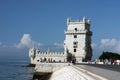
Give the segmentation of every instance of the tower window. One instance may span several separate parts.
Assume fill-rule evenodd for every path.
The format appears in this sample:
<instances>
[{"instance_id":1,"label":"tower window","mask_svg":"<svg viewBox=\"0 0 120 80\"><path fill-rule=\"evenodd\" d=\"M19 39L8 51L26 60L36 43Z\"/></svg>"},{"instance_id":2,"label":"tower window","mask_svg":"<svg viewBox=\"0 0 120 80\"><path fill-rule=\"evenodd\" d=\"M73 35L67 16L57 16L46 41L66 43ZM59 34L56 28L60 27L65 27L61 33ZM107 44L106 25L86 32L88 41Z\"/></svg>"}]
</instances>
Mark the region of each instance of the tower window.
<instances>
[{"instance_id":1,"label":"tower window","mask_svg":"<svg viewBox=\"0 0 120 80\"><path fill-rule=\"evenodd\" d=\"M77 45L78 42L76 41L72 43L75 45Z\"/></svg>"},{"instance_id":2,"label":"tower window","mask_svg":"<svg viewBox=\"0 0 120 80\"><path fill-rule=\"evenodd\" d=\"M77 46L78 42L74 41L76 42L73 42L73 48L77 48Z\"/></svg>"},{"instance_id":3,"label":"tower window","mask_svg":"<svg viewBox=\"0 0 120 80\"><path fill-rule=\"evenodd\" d=\"M73 48L77 48L77 45L74 45Z\"/></svg>"},{"instance_id":4,"label":"tower window","mask_svg":"<svg viewBox=\"0 0 120 80\"><path fill-rule=\"evenodd\" d=\"M75 28L75 31L77 31L77 28Z\"/></svg>"},{"instance_id":5,"label":"tower window","mask_svg":"<svg viewBox=\"0 0 120 80\"><path fill-rule=\"evenodd\" d=\"M77 38L77 35L74 35L74 38Z\"/></svg>"},{"instance_id":6,"label":"tower window","mask_svg":"<svg viewBox=\"0 0 120 80\"><path fill-rule=\"evenodd\" d=\"M76 49L74 49L74 52L76 52Z\"/></svg>"}]
</instances>

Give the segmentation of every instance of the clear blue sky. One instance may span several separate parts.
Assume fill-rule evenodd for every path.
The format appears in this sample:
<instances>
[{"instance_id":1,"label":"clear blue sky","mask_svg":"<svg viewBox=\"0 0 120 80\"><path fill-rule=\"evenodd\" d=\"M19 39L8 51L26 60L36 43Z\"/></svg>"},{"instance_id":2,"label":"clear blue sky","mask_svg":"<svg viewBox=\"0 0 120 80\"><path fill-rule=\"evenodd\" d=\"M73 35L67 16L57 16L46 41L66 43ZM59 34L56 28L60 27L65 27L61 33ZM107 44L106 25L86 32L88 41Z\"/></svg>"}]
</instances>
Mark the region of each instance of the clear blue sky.
<instances>
[{"instance_id":1,"label":"clear blue sky","mask_svg":"<svg viewBox=\"0 0 120 80\"><path fill-rule=\"evenodd\" d=\"M85 15L87 19L91 19L91 30L93 33L92 39L93 49L93 54L95 58L103 51L108 51L108 50L116 52L120 52L119 47L120 49L119 43L120 45L120 1L118 0L58 0L9 0L0 0L0 55L5 55L14 53L23 54L18 47L15 50L15 46L17 46L22 43L21 39L27 34L27 39L29 38L32 40L29 42L34 41L37 45L37 43L41 43L40 49L42 46L42 49L45 48L53 46L56 44L57 46L63 43L65 37L64 32L66 28L66 21L67 17L71 17L73 19L82 19ZM110 46L110 48L106 48L109 47L103 44L104 43L108 43ZM30 45L26 44L21 44L24 45L28 45L27 48ZM113 51L112 47L116 47ZM27 52L24 53L27 54Z\"/></svg>"}]
</instances>

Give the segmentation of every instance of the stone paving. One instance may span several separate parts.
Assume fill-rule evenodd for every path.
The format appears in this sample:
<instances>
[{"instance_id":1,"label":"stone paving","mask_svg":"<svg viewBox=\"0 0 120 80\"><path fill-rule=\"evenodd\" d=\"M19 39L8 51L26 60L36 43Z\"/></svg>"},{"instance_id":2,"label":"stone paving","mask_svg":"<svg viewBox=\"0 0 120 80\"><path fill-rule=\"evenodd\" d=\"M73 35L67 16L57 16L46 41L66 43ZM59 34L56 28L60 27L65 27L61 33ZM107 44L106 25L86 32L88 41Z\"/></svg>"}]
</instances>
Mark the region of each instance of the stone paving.
<instances>
[{"instance_id":1,"label":"stone paving","mask_svg":"<svg viewBox=\"0 0 120 80\"><path fill-rule=\"evenodd\" d=\"M104 64L103 67L97 67L86 65L76 65L76 66L91 72L95 74L99 75L108 79L109 80L120 80L120 72L118 71L113 71L114 69L113 70L109 70L105 68ZM113 65L112 67L114 67ZM112 69L112 68L111 67L111 69Z\"/></svg>"},{"instance_id":2,"label":"stone paving","mask_svg":"<svg viewBox=\"0 0 120 80\"><path fill-rule=\"evenodd\" d=\"M81 65L85 65L95 67L106 69L114 71L120 72L120 65L116 65L104 64L78 64Z\"/></svg>"},{"instance_id":3,"label":"stone paving","mask_svg":"<svg viewBox=\"0 0 120 80\"><path fill-rule=\"evenodd\" d=\"M61 68L61 69L54 72L53 73L50 79L51 80L107 80L107 79L100 76L92 73L83 69L82 68L71 65L72 66L68 66Z\"/></svg>"}]
</instances>

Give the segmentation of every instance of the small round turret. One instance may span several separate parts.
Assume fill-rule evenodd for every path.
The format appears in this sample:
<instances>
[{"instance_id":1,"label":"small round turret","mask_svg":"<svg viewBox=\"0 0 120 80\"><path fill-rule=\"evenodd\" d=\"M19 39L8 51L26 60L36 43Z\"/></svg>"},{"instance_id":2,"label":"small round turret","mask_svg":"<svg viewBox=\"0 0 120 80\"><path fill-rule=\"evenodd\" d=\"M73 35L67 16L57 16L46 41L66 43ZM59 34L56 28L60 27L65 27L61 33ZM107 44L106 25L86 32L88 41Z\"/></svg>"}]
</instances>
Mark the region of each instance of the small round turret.
<instances>
[{"instance_id":1,"label":"small round turret","mask_svg":"<svg viewBox=\"0 0 120 80\"><path fill-rule=\"evenodd\" d=\"M29 57L33 58L34 60L35 56L35 53L36 49L35 48L31 48L29 51Z\"/></svg>"},{"instance_id":2,"label":"small round turret","mask_svg":"<svg viewBox=\"0 0 120 80\"><path fill-rule=\"evenodd\" d=\"M86 17L84 15L83 20L83 22L86 22Z\"/></svg>"}]
</instances>

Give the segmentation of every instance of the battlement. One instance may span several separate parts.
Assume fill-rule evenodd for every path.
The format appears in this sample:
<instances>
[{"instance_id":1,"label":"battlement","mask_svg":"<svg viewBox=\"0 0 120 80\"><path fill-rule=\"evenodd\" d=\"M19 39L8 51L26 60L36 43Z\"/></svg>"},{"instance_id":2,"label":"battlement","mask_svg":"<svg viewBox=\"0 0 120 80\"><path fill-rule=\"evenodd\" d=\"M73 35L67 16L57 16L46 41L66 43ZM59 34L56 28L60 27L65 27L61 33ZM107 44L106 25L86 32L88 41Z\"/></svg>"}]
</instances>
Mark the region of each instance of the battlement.
<instances>
[{"instance_id":1,"label":"battlement","mask_svg":"<svg viewBox=\"0 0 120 80\"><path fill-rule=\"evenodd\" d=\"M48 52L50 53L46 52L39 52L35 55L38 56L64 56L65 55L64 52Z\"/></svg>"},{"instance_id":2,"label":"battlement","mask_svg":"<svg viewBox=\"0 0 120 80\"><path fill-rule=\"evenodd\" d=\"M87 20L84 16L83 19L84 20L78 20L80 19L74 20L70 19L72 18L67 18L67 25L72 24L78 24L83 23L90 24L90 19Z\"/></svg>"},{"instance_id":3,"label":"battlement","mask_svg":"<svg viewBox=\"0 0 120 80\"><path fill-rule=\"evenodd\" d=\"M32 48L29 50L29 56L31 60L31 64L36 64L38 62L66 62L66 57L68 55L63 52L51 52L48 48L48 51L44 52L40 52L38 49Z\"/></svg>"},{"instance_id":4,"label":"battlement","mask_svg":"<svg viewBox=\"0 0 120 80\"><path fill-rule=\"evenodd\" d=\"M29 55L34 56L32 55L37 56L62 56L67 55L63 52L52 52L49 50L45 52L40 52L38 49L32 48L29 50Z\"/></svg>"}]
</instances>

